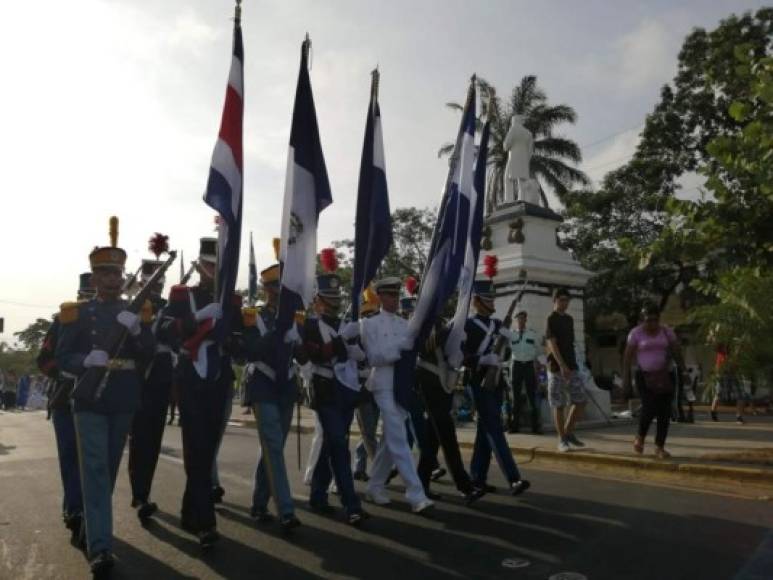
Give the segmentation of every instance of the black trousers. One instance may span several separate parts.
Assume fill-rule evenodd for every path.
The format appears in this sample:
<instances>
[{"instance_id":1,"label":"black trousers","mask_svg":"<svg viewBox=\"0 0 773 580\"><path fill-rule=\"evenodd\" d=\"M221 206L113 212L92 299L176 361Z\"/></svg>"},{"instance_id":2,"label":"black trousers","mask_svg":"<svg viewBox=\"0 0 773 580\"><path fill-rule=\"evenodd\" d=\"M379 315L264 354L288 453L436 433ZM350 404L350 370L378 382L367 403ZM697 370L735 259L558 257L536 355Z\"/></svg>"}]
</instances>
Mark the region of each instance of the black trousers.
<instances>
[{"instance_id":1,"label":"black trousers","mask_svg":"<svg viewBox=\"0 0 773 580\"><path fill-rule=\"evenodd\" d=\"M180 365L181 376L179 377L180 393L179 407L182 426L183 454L186 477L186 485L183 497L181 514L184 521L193 529L198 531L211 529L216 526L215 510L211 495L212 487L212 467L222 426L226 399L232 377L225 368L221 377L213 381L207 381L198 377L190 362L182 358Z\"/></svg>"},{"instance_id":2,"label":"black trousers","mask_svg":"<svg viewBox=\"0 0 773 580\"><path fill-rule=\"evenodd\" d=\"M129 436L129 447L128 470L132 491L133 500L144 502L149 500L152 482L158 461L165 424L170 395L172 378L171 367L167 373L152 373L143 386L141 403L141 407L135 414Z\"/></svg>"},{"instance_id":3,"label":"black trousers","mask_svg":"<svg viewBox=\"0 0 773 580\"><path fill-rule=\"evenodd\" d=\"M671 410L674 394L673 392L667 393L655 393L648 389L645 383L643 373L638 370L635 376L638 388L641 398L642 406L640 414L638 434L643 440L646 436L653 419L657 419L657 427L655 441L656 445L660 447L664 447L667 436L671 417Z\"/></svg>"},{"instance_id":4,"label":"black trousers","mask_svg":"<svg viewBox=\"0 0 773 580\"><path fill-rule=\"evenodd\" d=\"M470 477L464 467L456 434L456 429L450 413L452 405L452 396L443 389L437 376L421 367L416 369L416 382L429 417L429 424L426 431L426 445L422 447L417 471L420 479L425 489L429 488L431 475L437 464L438 448L442 448L446 464L459 491L466 494L472 492L473 488Z\"/></svg>"},{"instance_id":5,"label":"black trousers","mask_svg":"<svg viewBox=\"0 0 773 580\"><path fill-rule=\"evenodd\" d=\"M523 400L521 396L523 386L525 383L526 393L530 406L531 430L538 430L540 427L540 410L536 398L536 391L537 387L535 370L533 361L525 362L514 361L512 367L512 373L511 380L512 384L513 406L513 416L511 422L511 427L518 429L520 426L520 419Z\"/></svg>"}]
</instances>

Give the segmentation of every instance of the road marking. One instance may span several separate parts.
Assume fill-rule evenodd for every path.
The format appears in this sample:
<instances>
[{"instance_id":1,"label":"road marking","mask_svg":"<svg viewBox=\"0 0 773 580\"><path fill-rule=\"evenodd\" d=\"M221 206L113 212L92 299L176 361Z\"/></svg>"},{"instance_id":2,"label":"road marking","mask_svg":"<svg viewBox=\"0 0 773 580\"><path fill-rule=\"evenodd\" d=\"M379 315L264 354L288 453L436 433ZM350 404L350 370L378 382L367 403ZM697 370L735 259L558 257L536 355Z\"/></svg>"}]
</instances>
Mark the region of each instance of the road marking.
<instances>
[{"instance_id":1,"label":"road marking","mask_svg":"<svg viewBox=\"0 0 773 580\"><path fill-rule=\"evenodd\" d=\"M525 559L517 558L506 558L501 562L502 567L512 569L524 568L530 566L530 561Z\"/></svg>"}]
</instances>

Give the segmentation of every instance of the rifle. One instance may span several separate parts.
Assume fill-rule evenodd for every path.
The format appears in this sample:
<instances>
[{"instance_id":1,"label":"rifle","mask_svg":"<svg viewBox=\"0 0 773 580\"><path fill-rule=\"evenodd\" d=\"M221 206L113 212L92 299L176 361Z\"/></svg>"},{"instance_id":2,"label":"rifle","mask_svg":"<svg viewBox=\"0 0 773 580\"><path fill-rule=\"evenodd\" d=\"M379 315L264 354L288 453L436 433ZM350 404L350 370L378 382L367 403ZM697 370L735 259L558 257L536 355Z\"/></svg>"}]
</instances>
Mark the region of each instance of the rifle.
<instances>
[{"instance_id":1,"label":"rifle","mask_svg":"<svg viewBox=\"0 0 773 580\"><path fill-rule=\"evenodd\" d=\"M184 275L180 280L179 285L183 285L187 284L188 281L192 275L194 271L197 264L197 262L196 261L192 261L190 266L186 273Z\"/></svg>"},{"instance_id":2,"label":"rifle","mask_svg":"<svg viewBox=\"0 0 773 580\"><path fill-rule=\"evenodd\" d=\"M111 370L106 367L90 367L77 381L72 393L72 398L93 402L98 401L106 387ZM130 302L126 309L135 314L139 312L157 281L161 279L176 257L176 251L170 251L168 260L161 265ZM128 331L125 327L116 322L110 329L104 342L100 345L101 349L107 352L110 360L116 358L124 344Z\"/></svg>"},{"instance_id":3,"label":"rifle","mask_svg":"<svg viewBox=\"0 0 773 580\"><path fill-rule=\"evenodd\" d=\"M488 367L481 386L488 391L495 391L499 383L501 372L501 366L491 366ZM503 327L508 328L511 326L513 314L525 291L529 278L525 278L522 286L509 306L507 313L503 321ZM500 359L508 345L508 340L506 336L498 335L492 350Z\"/></svg>"}]
</instances>

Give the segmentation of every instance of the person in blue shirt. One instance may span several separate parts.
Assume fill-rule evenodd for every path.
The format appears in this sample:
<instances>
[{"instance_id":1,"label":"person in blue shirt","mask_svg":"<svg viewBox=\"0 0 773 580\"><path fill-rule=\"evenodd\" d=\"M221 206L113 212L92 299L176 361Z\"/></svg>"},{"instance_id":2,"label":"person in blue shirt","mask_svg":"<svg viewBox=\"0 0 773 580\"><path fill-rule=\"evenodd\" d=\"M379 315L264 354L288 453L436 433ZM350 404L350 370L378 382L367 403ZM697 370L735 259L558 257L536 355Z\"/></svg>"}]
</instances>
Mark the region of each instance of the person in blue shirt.
<instances>
[{"instance_id":1,"label":"person in blue shirt","mask_svg":"<svg viewBox=\"0 0 773 580\"><path fill-rule=\"evenodd\" d=\"M80 378L92 368L107 369L102 389L93 399L80 396L76 387L73 404L74 422L78 440L86 532L87 551L92 572L97 578L107 574L113 565L112 548L112 495L118 469L133 416L140 404L141 380L137 368L150 360L155 349L155 342L150 327L152 311L148 302L139 316L127 310L127 302L121 299L126 251L115 246L115 236L111 246L95 248L89 255L92 272L92 283L96 290L96 298L86 302L63 303L59 312L60 333L56 349L56 364L63 371ZM114 358L105 350L107 334L114 332L115 324L125 327L126 337Z\"/></svg>"}]
</instances>

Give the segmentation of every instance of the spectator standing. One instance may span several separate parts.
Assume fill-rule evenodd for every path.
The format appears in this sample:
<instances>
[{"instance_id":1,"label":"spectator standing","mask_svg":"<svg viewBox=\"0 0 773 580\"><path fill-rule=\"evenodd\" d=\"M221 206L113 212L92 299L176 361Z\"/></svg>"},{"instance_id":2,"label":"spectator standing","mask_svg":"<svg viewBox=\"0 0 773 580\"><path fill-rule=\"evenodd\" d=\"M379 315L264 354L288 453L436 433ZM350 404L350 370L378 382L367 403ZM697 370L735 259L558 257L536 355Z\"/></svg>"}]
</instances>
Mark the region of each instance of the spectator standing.
<instances>
[{"instance_id":1,"label":"spectator standing","mask_svg":"<svg viewBox=\"0 0 773 580\"><path fill-rule=\"evenodd\" d=\"M586 446L574 435L574 428L585 406L587 399L576 359L573 318L567 312L571 298L567 288L557 288L553 296L554 311L548 316L545 336L548 353L548 396L550 405L553 410L553 418L559 439L558 448L559 452L568 452L572 446L580 448ZM564 412L568 398L571 404L566 418Z\"/></svg>"},{"instance_id":2,"label":"spectator standing","mask_svg":"<svg viewBox=\"0 0 773 580\"><path fill-rule=\"evenodd\" d=\"M682 353L676 336L672 329L660 323L659 310L653 305L647 305L642 310L643 322L629 332L625 353L623 373L625 388L630 386L631 366L635 356L637 369L635 375L636 385L641 397L642 407L640 415L638 433L632 444L636 453L643 454L645 438L652 420L657 418L657 430L655 439L656 449L655 456L662 459L670 457L665 447L671 415L671 408L675 391L675 384L672 372L672 364L675 360L680 371L684 368Z\"/></svg>"},{"instance_id":3,"label":"spectator standing","mask_svg":"<svg viewBox=\"0 0 773 580\"><path fill-rule=\"evenodd\" d=\"M5 410L13 410L16 408L17 386L17 377L14 371L8 371L5 377L5 382L3 388L3 401Z\"/></svg>"}]
</instances>

